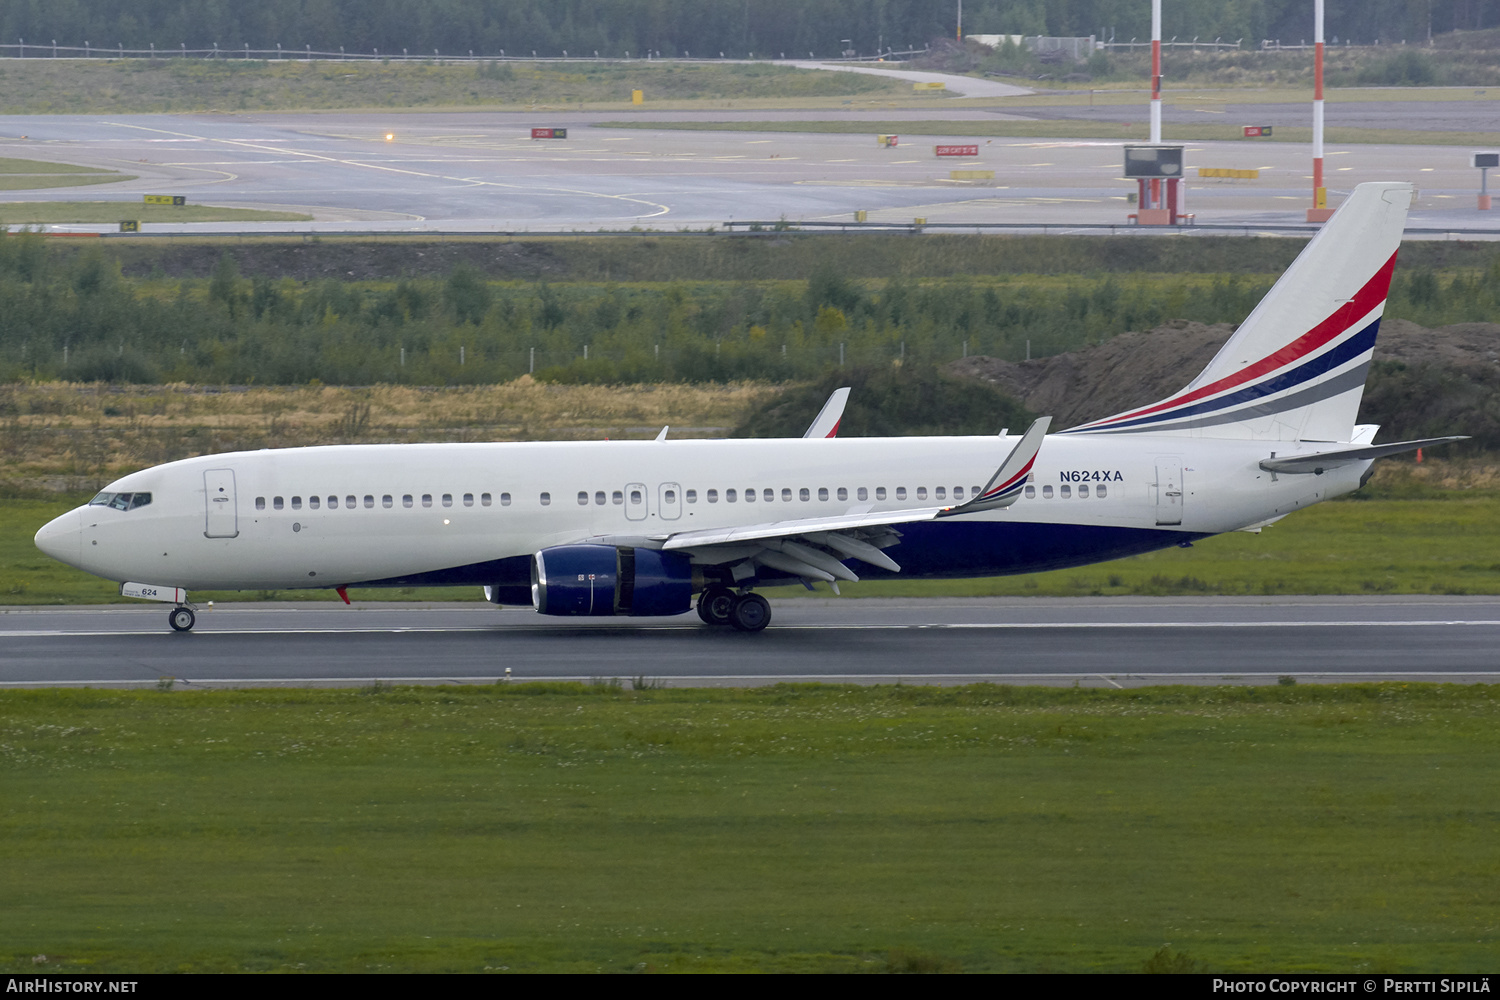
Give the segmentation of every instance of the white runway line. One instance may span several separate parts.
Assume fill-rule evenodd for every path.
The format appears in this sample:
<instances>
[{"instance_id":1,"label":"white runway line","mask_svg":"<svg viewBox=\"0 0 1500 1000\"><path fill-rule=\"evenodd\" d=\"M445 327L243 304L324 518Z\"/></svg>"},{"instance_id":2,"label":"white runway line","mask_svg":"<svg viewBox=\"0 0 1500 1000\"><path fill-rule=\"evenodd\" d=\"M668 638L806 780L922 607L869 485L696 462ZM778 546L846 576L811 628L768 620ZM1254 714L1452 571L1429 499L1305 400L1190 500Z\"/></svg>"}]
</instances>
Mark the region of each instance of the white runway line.
<instances>
[{"instance_id":1,"label":"white runway line","mask_svg":"<svg viewBox=\"0 0 1500 1000\"><path fill-rule=\"evenodd\" d=\"M554 674L514 675L507 681L501 673L471 676L401 676L249 678L206 678L185 680L174 676L167 678L186 687L332 685L346 686L378 684L493 684L539 682L628 682L638 677L665 684L682 685L693 683L721 684L828 683L889 683L915 687L937 682L1014 684L1029 681L1042 682L1103 680L1123 690L1117 679L1158 683L1217 681L1223 683L1259 681L1273 683L1288 675L1302 682L1356 683L1362 680L1433 683L1456 677L1472 682L1487 678L1500 683L1500 671L1450 671L1427 673L1407 671L1353 671L1346 673L1281 671L1277 672L1243 672L1125 673L1108 676L1095 672L1075 673L945 673L916 675L909 673L869 674L724 674L668 675ZM80 680L0 681L0 688L156 686L162 677L119 680Z\"/></svg>"},{"instance_id":2,"label":"white runway line","mask_svg":"<svg viewBox=\"0 0 1500 1000\"><path fill-rule=\"evenodd\" d=\"M1350 627L1371 628L1500 627L1500 620L1304 621L1197 622L1079 622L891 624L826 623L772 625L772 632L806 631L1018 630L1061 630L1084 629L1108 630L1175 629L1299 628ZM519 624L498 622L484 626L396 626L357 628L344 627L199 629L191 633L197 637L222 636L329 634L347 635L372 634L555 631L569 627L562 623ZM112 637L170 635L166 628L123 630L0 630L0 637ZM703 626L691 624L649 625L621 622L604 625L576 627L575 634L585 634L592 630L604 630L708 632Z\"/></svg>"}]
</instances>

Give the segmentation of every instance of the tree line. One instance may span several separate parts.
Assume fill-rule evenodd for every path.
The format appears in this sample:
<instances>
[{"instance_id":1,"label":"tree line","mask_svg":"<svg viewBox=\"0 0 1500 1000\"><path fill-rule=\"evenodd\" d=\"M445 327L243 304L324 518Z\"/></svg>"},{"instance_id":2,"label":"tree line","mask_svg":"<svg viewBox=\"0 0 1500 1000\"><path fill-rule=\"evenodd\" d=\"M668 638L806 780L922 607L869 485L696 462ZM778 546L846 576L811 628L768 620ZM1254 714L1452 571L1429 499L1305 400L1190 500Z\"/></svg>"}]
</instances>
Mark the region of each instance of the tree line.
<instances>
[{"instance_id":1,"label":"tree line","mask_svg":"<svg viewBox=\"0 0 1500 1000\"><path fill-rule=\"evenodd\" d=\"M72 0L66 3L14 0L0 6L0 42L45 46L53 40L64 45L167 49L209 47L267 49L274 47L361 51L499 55L588 55L681 55L832 56L851 46L861 53L912 46L957 34L955 0L424 0L414 4L387 0L270 0L238 5L216 0ZM969 0L963 7L964 33L1001 33L1150 38L1150 5L1141 0ZM1500 0L1327 0L1326 21L1329 37L1363 43L1425 40L1432 33L1500 26ZM1268 37L1289 43L1312 37L1312 5L1304 0L1174 0L1163 7L1164 32L1167 37L1245 39L1249 47Z\"/></svg>"},{"instance_id":2,"label":"tree line","mask_svg":"<svg viewBox=\"0 0 1500 1000\"><path fill-rule=\"evenodd\" d=\"M1129 330L1147 330L1170 318L1234 323L1246 316L1274 280L1271 275L1189 274L956 275L942 278L857 279L825 261L804 280L614 281L495 281L462 261L445 275L371 281L244 276L227 253L207 278L124 277L117 259L96 246L75 254L52 254L42 236L24 234L0 239L0 381L55 380L136 383L458 385L501 382L529 373L551 381L600 384L813 379L839 366L887 366L896 361L936 364L979 353L1018 361L1077 349ZM1387 312L1429 326L1492 319L1500 307L1499 257L1484 271L1442 273L1422 266L1398 271Z\"/></svg>"}]
</instances>

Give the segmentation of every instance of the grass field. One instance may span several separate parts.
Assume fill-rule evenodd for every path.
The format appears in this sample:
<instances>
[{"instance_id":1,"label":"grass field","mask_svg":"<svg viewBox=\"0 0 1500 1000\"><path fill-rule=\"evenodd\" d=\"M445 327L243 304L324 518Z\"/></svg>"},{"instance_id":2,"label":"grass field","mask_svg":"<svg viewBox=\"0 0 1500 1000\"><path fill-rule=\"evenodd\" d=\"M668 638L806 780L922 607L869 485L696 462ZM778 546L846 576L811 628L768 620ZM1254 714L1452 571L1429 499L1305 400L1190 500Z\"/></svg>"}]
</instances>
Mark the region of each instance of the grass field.
<instances>
[{"instance_id":1,"label":"grass field","mask_svg":"<svg viewBox=\"0 0 1500 1000\"><path fill-rule=\"evenodd\" d=\"M0 224L10 225L115 223L125 219L146 222L286 221L311 221L312 215L297 213L200 205L173 206L144 204L138 201L76 202L0 202ZM64 186L51 184L39 184L35 187ZM128 180L134 177L118 177L111 180ZM0 176L0 189L4 188L4 178Z\"/></svg>"},{"instance_id":2,"label":"grass field","mask_svg":"<svg viewBox=\"0 0 1500 1000\"><path fill-rule=\"evenodd\" d=\"M0 115L340 109L438 109L485 107L568 107L614 105L630 108L632 90L642 89L648 103L757 100L826 101L830 98L889 96L911 99L910 83L855 73L807 71L764 64L685 64L631 62L446 64L433 62L192 60L162 58L158 60L33 60L0 68Z\"/></svg>"},{"instance_id":3,"label":"grass field","mask_svg":"<svg viewBox=\"0 0 1500 1000\"><path fill-rule=\"evenodd\" d=\"M1293 515L1257 535L1232 533L1207 539L1186 550L1175 548L1081 568L1018 576L962 580L890 580L841 585L845 597L1223 595L1326 594L1500 594L1500 494L1492 490L1441 493L1410 486L1428 499L1355 499L1322 504ZM0 500L0 605L105 603L120 600L116 585L57 563L34 548L32 536L43 523L88 498L81 495L66 499ZM352 596L368 600L479 600L476 588L353 589ZM194 600L337 599L329 590L265 592L193 592ZM765 592L774 599L799 596L802 588L772 588Z\"/></svg>"},{"instance_id":4,"label":"grass field","mask_svg":"<svg viewBox=\"0 0 1500 1000\"><path fill-rule=\"evenodd\" d=\"M748 690L630 690L605 685L511 685L495 687L192 692L0 692L0 832L7 849L0 969L10 973L232 971L1138 971L1160 948L1203 971L1488 972L1499 954L1500 693L1490 686L1276 686L1255 688L1100 690L783 687Z\"/></svg>"}]
</instances>

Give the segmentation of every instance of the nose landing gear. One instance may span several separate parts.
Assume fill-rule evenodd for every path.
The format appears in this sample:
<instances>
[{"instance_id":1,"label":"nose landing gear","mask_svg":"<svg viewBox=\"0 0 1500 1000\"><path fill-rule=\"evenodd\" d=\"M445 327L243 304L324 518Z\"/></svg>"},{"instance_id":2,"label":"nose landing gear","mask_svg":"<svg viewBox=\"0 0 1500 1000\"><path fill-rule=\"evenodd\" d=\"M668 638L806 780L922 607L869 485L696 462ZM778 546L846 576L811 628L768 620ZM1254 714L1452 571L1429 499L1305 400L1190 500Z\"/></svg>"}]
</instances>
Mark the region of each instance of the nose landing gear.
<instances>
[{"instance_id":1,"label":"nose landing gear","mask_svg":"<svg viewBox=\"0 0 1500 1000\"><path fill-rule=\"evenodd\" d=\"M169 614L169 622L173 630L179 632L186 632L192 630L196 618L194 610L185 606L180 606L173 609Z\"/></svg>"}]
</instances>

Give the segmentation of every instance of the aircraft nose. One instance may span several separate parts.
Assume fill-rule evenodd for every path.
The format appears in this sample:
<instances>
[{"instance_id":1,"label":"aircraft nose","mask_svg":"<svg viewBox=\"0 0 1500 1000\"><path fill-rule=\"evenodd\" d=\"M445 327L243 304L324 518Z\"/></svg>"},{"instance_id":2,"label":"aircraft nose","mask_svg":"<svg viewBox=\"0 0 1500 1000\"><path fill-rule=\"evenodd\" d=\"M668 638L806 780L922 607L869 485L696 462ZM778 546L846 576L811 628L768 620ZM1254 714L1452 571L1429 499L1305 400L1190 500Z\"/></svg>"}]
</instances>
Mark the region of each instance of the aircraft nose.
<instances>
[{"instance_id":1,"label":"aircraft nose","mask_svg":"<svg viewBox=\"0 0 1500 1000\"><path fill-rule=\"evenodd\" d=\"M79 507L54 519L42 527L35 535L34 542L42 552L66 564L77 567L81 562L82 524L83 511Z\"/></svg>"}]
</instances>

